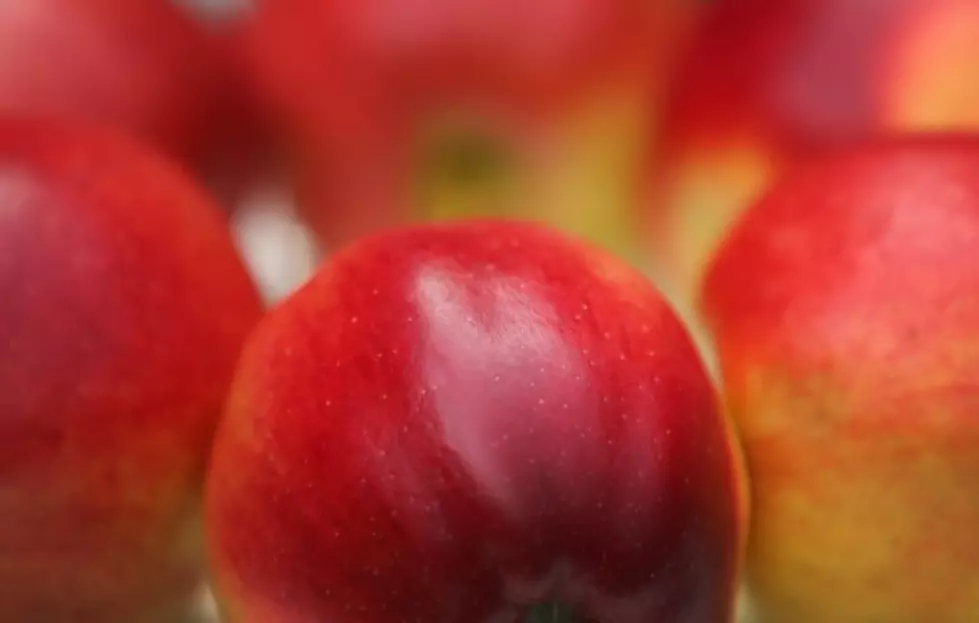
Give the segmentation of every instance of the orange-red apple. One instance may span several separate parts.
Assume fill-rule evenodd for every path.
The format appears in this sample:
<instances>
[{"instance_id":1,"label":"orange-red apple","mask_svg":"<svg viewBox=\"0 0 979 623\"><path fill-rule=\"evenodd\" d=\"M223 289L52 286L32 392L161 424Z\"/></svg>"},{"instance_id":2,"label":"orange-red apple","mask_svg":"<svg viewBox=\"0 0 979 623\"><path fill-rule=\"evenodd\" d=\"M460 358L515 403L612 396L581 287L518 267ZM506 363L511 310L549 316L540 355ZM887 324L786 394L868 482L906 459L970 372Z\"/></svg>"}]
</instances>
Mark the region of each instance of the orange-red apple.
<instances>
[{"instance_id":1,"label":"orange-red apple","mask_svg":"<svg viewBox=\"0 0 979 623\"><path fill-rule=\"evenodd\" d=\"M698 7L693 0L421 0L259 0L248 36L257 77L291 140L297 159L299 194L308 219L329 244L343 243L377 227L417 220L479 215L519 215L550 222L627 253L631 250L641 148L659 87Z\"/></svg>"},{"instance_id":2,"label":"orange-red apple","mask_svg":"<svg viewBox=\"0 0 979 623\"><path fill-rule=\"evenodd\" d=\"M203 469L213 432L244 336L261 315L258 297L236 253L217 207L169 164L124 139L81 126L0 120L0 619L6 623L173 623L184 620L202 571L197 513Z\"/></svg>"},{"instance_id":3,"label":"orange-red apple","mask_svg":"<svg viewBox=\"0 0 979 623\"><path fill-rule=\"evenodd\" d=\"M216 441L207 485L205 511L213 571L229 623L399 623L404 621L481 622L719 623L731 621L745 526L745 494L739 451L707 375L684 329L652 285L640 274L602 252L539 226L501 222L462 222L396 230L364 238L336 254L307 285L270 313L248 340Z\"/></svg>"},{"instance_id":4,"label":"orange-red apple","mask_svg":"<svg viewBox=\"0 0 979 623\"><path fill-rule=\"evenodd\" d=\"M746 576L761 623L973 623L979 608L979 399L979 137L919 136L875 142L820 159L790 174L741 218L709 267L703 288L703 312L717 347L728 404L742 434L752 483L753 515Z\"/></svg>"},{"instance_id":5,"label":"orange-red apple","mask_svg":"<svg viewBox=\"0 0 979 623\"><path fill-rule=\"evenodd\" d=\"M253 106L249 103L236 61L219 36L212 35L169 0L9 0L0 3L0 113L42 115L108 124L133 134L193 168L208 184L230 196L249 171Z\"/></svg>"},{"instance_id":6,"label":"orange-red apple","mask_svg":"<svg viewBox=\"0 0 979 623\"><path fill-rule=\"evenodd\" d=\"M979 3L967 0L739 0L718 2L709 10L680 64L665 106L664 133L650 164L651 195L647 204L647 245L664 278L664 286L685 302L694 297L705 265L725 231L747 205L792 166L837 145L895 131L931 131L979 127Z\"/></svg>"}]
</instances>

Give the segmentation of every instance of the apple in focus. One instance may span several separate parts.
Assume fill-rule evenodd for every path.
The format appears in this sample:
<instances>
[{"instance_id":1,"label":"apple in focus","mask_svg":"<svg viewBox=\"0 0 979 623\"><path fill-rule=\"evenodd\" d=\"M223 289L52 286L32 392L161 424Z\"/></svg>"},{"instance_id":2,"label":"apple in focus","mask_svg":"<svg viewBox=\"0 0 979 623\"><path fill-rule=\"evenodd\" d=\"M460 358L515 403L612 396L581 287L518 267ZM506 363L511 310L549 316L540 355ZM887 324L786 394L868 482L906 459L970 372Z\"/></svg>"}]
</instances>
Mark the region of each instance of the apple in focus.
<instances>
[{"instance_id":1,"label":"apple in focus","mask_svg":"<svg viewBox=\"0 0 979 623\"><path fill-rule=\"evenodd\" d=\"M979 136L921 135L875 141L819 158L788 175L747 212L725 240L707 272L700 307L718 352L728 406L741 434L751 477L752 511L746 578L759 623L974 622L979 611L979 531L979 382Z\"/></svg>"},{"instance_id":2,"label":"apple in focus","mask_svg":"<svg viewBox=\"0 0 979 623\"><path fill-rule=\"evenodd\" d=\"M261 314L259 298L237 255L218 207L170 163L119 136L82 125L0 119L0 620L21 623L177 623L185 621L201 579L200 488L211 441L243 339Z\"/></svg>"},{"instance_id":3,"label":"apple in focus","mask_svg":"<svg viewBox=\"0 0 979 623\"><path fill-rule=\"evenodd\" d=\"M651 284L638 272L599 250L540 226L499 221L467 221L402 228L366 237L336 253L309 283L268 314L248 340L215 444L205 497L206 530L218 597L229 623L479 622L708 623L732 622L746 520L745 487L739 450L713 387L683 326Z\"/></svg>"}]
</instances>

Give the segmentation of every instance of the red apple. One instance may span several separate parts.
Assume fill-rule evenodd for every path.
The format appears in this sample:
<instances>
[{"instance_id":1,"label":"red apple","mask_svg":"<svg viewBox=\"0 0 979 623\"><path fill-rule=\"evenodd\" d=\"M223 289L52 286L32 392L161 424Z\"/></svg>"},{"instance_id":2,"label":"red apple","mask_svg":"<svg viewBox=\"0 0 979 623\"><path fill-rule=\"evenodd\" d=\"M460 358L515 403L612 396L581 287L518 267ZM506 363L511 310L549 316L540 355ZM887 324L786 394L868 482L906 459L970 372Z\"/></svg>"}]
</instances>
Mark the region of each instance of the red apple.
<instances>
[{"instance_id":1,"label":"red apple","mask_svg":"<svg viewBox=\"0 0 979 623\"><path fill-rule=\"evenodd\" d=\"M197 512L204 462L242 340L261 312L259 301L214 204L170 165L123 139L81 126L0 120L0 620L19 623L170 623L183 620L201 575Z\"/></svg>"},{"instance_id":2,"label":"red apple","mask_svg":"<svg viewBox=\"0 0 979 623\"><path fill-rule=\"evenodd\" d=\"M648 281L616 259L538 226L487 221L422 226L370 236L339 252L308 284L271 313L249 338L215 445L207 486L205 512L214 577L230 623L515 622L537 612L540 621L717 623L731 621L746 516L738 450L703 367L683 327Z\"/></svg>"},{"instance_id":3,"label":"red apple","mask_svg":"<svg viewBox=\"0 0 979 623\"><path fill-rule=\"evenodd\" d=\"M172 157L181 159L218 190L231 192L247 172L251 107L244 95L244 86L238 82L236 63L220 38L213 36L169 0L10 0L0 3L0 113L43 115L109 124L136 135Z\"/></svg>"},{"instance_id":4,"label":"red apple","mask_svg":"<svg viewBox=\"0 0 979 623\"><path fill-rule=\"evenodd\" d=\"M618 249L630 246L642 130L657 100L655 94L697 6L690 0L393 0L260 0L250 30L251 52L259 79L296 151L300 194L307 218L329 244L342 244L374 228L413 220L476 215L521 215L551 222Z\"/></svg>"},{"instance_id":5,"label":"red apple","mask_svg":"<svg viewBox=\"0 0 979 623\"><path fill-rule=\"evenodd\" d=\"M745 207L788 169L840 144L894 132L979 128L979 3L969 0L738 0L716 2L707 14L679 68L666 105L665 134L651 165L652 196L648 203L649 247L670 288L683 300L694 299L705 266L720 239Z\"/></svg>"},{"instance_id":6,"label":"red apple","mask_svg":"<svg viewBox=\"0 0 979 623\"><path fill-rule=\"evenodd\" d=\"M976 371L979 367L979 137L921 137L882 141L819 160L783 180L735 226L708 270L703 293L703 310L718 350L728 403L742 434L751 475L753 506L747 577L762 623L972 623L979 612L979 531L979 427Z\"/></svg>"}]
</instances>

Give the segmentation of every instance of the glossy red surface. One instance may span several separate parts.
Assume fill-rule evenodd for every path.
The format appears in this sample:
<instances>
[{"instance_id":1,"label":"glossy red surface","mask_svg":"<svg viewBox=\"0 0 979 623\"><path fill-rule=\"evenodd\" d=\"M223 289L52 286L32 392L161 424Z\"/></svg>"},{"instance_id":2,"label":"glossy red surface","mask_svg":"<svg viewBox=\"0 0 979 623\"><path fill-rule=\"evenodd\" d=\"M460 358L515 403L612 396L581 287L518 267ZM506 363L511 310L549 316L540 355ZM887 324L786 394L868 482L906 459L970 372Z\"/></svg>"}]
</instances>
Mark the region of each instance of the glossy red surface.
<instances>
[{"instance_id":1,"label":"glossy red surface","mask_svg":"<svg viewBox=\"0 0 979 623\"><path fill-rule=\"evenodd\" d=\"M457 623L516 621L530 605L551 601L574 603L588 620L612 623L713 623L731 620L745 511L739 459L711 384L683 327L652 286L637 271L537 226L476 222L396 231L364 239L338 254L310 283L269 315L249 340L215 449L205 502L213 569L230 621L275 623L435 621Z\"/></svg>"},{"instance_id":2,"label":"glossy red surface","mask_svg":"<svg viewBox=\"0 0 979 623\"><path fill-rule=\"evenodd\" d=\"M195 530L200 481L209 446L243 337L260 316L260 304L215 205L174 169L126 142L86 128L0 120L0 575L0 620L22 623L101 623L165 621L188 602L200 578L200 545Z\"/></svg>"}]
</instances>

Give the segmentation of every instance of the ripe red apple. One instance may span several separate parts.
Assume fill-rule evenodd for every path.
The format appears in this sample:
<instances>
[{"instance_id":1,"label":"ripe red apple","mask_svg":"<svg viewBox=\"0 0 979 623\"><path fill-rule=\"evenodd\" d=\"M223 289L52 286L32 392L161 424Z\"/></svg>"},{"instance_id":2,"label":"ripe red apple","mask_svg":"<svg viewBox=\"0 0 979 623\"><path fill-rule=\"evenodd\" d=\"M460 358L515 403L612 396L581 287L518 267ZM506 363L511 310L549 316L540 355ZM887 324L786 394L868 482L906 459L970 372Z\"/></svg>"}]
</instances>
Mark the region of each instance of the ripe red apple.
<instances>
[{"instance_id":1,"label":"ripe red apple","mask_svg":"<svg viewBox=\"0 0 979 623\"><path fill-rule=\"evenodd\" d=\"M10 0L0 3L0 113L40 115L105 123L136 135L167 154L187 164L211 186L230 195L252 164L249 153L252 107L239 80L235 58L219 36L210 34L170 0Z\"/></svg>"},{"instance_id":2,"label":"ripe red apple","mask_svg":"<svg viewBox=\"0 0 979 623\"><path fill-rule=\"evenodd\" d=\"M706 274L702 307L717 347L729 406L742 434L751 475L753 506L747 577L762 623L973 622L979 612L979 531L979 387L975 376L979 363L979 137L922 136L883 141L825 158L789 175L747 213L725 241Z\"/></svg>"},{"instance_id":3,"label":"ripe red apple","mask_svg":"<svg viewBox=\"0 0 979 623\"><path fill-rule=\"evenodd\" d=\"M630 249L641 140L660 84L698 6L689 0L417 0L259 0L248 37L256 73L296 152L299 192L308 219L328 244L341 244L375 228L408 221L478 215L519 215L547 221L617 249Z\"/></svg>"},{"instance_id":4,"label":"ripe red apple","mask_svg":"<svg viewBox=\"0 0 979 623\"><path fill-rule=\"evenodd\" d=\"M705 265L725 232L747 205L791 167L836 146L892 132L979 129L979 3L967 0L739 0L716 2L707 13L679 67L665 106L664 134L650 165L651 195L648 205L649 247L667 282L681 300L694 299Z\"/></svg>"},{"instance_id":5,"label":"ripe red apple","mask_svg":"<svg viewBox=\"0 0 979 623\"><path fill-rule=\"evenodd\" d=\"M215 205L176 170L125 139L76 125L0 120L0 620L21 623L169 623L183 621L200 578L201 549L197 515L205 458L243 337L260 316L260 304Z\"/></svg>"},{"instance_id":6,"label":"ripe red apple","mask_svg":"<svg viewBox=\"0 0 979 623\"><path fill-rule=\"evenodd\" d=\"M216 442L207 484L205 513L214 577L230 623L332 623L421 621L510 623L536 613L541 621L717 623L731 619L746 514L739 452L704 369L683 327L648 281L616 259L541 227L490 221L430 225L373 235L339 252L305 287L270 313L248 340Z\"/></svg>"}]
</instances>

